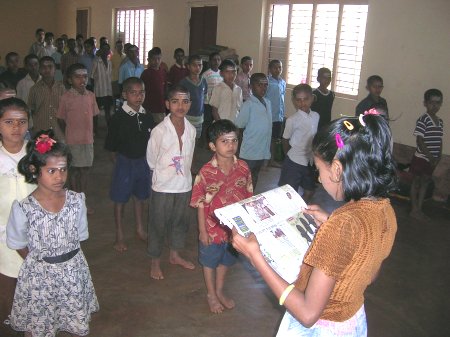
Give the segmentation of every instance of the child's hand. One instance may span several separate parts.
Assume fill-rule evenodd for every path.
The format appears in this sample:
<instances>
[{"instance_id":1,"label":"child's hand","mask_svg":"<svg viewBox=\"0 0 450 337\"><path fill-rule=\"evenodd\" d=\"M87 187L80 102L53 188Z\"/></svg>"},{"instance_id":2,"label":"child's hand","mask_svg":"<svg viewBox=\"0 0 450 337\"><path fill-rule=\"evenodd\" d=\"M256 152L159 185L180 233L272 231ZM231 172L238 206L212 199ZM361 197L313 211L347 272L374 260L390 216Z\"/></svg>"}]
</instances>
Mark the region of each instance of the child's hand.
<instances>
[{"instance_id":1,"label":"child's hand","mask_svg":"<svg viewBox=\"0 0 450 337\"><path fill-rule=\"evenodd\" d=\"M199 237L200 242L205 246L209 246L213 241L209 234L205 231L206 232L200 232Z\"/></svg>"},{"instance_id":2,"label":"child's hand","mask_svg":"<svg viewBox=\"0 0 450 337\"><path fill-rule=\"evenodd\" d=\"M5 89L0 89L0 100L1 100L12 97L16 97L16 91L14 89L4 88Z\"/></svg>"},{"instance_id":3,"label":"child's hand","mask_svg":"<svg viewBox=\"0 0 450 337\"><path fill-rule=\"evenodd\" d=\"M316 224L319 226L324 222L328 220L329 214L323 210L320 206L316 205L308 205L303 211L304 213L312 215Z\"/></svg>"},{"instance_id":4,"label":"child's hand","mask_svg":"<svg viewBox=\"0 0 450 337\"><path fill-rule=\"evenodd\" d=\"M248 237L244 237L239 234L234 227L232 230L233 237L232 235L232 244L234 248L248 258L252 263L252 257L256 254L261 254L260 247L256 237L252 232Z\"/></svg>"}]
</instances>

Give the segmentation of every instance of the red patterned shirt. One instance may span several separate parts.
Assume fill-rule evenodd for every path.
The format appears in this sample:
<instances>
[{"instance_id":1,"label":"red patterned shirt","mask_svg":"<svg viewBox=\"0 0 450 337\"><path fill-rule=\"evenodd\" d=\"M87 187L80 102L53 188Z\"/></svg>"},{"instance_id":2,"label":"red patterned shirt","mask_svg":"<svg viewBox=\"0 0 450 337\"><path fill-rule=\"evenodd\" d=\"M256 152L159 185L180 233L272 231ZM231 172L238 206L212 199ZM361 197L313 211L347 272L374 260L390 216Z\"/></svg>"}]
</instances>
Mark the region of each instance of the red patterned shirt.
<instances>
[{"instance_id":1,"label":"red patterned shirt","mask_svg":"<svg viewBox=\"0 0 450 337\"><path fill-rule=\"evenodd\" d=\"M234 158L234 164L232 169L227 175L222 172L218 166L216 156L214 156L211 160L202 167L197 176L194 183L190 205L196 208L203 203L206 222L206 228L208 233L213 239L213 243L220 243L227 242L229 237L229 229L220 224L218 219L214 216L214 210L253 196L253 188L250 170L244 161Z\"/></svg>"}]
</instances>

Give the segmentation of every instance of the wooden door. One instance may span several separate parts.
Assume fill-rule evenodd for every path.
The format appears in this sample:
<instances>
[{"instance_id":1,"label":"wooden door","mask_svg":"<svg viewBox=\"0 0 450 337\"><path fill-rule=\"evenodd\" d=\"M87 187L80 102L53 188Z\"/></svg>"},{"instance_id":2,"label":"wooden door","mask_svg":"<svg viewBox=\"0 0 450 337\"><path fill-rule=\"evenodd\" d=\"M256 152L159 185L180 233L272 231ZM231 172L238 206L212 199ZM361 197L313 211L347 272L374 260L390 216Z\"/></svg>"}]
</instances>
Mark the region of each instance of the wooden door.
<instances>
[{"instance_id":1,"label":"wooden door","mask_svg":"<svg viewBox=\"0 0 450 337\"><path fill-rule=\"evenodd\" d=\"M198 50L204 48L209 45L216 45L217 24L218 6L206 6L204 7L191 7L190 27L189 54L198 53Z\"/></svg>"},{"instance_id":2,"label":"wooden door","mask_svg":"<svg viewBox=\"0 0 450 337\"><path fill-rule=\"evenodd\" d=\"M82 34L84 38L85 39L89 38L90 33L89 26L89 9L77 9L76 16L76 34Z\"/></svg>"}]
</instances>

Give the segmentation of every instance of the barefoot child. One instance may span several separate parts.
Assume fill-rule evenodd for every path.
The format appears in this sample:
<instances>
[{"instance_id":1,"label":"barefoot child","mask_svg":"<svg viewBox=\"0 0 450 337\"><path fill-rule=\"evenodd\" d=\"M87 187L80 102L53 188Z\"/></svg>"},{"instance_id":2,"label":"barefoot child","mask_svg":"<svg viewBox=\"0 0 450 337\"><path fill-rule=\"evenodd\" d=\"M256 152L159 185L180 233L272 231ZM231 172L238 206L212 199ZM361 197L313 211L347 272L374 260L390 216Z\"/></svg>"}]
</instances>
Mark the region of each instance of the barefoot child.
<instances>
[{"instance_id":1,"label":"barefoot child","mask_svg":"<svg viewBox=\"0 0 450 337\"><path fill-rule=\"evenodd\" d=\"M19 275L10 319L12 328L18 331L24 331L26 337L37 336L54 336L60 331L65 331L75 336L88 336L91 313L98 311L99 307L86 260L80 248L80 242L88 239L87 216L84 194L64 189L67 178L67 172L71 158L68 146L51 138L54 135L50 132L38 132L36 139L27 144L27 154L20 161L18 167L27 182L37 184L36 190L20 202L14 200L7 226L7 244L10 249L15 249L24 259Z\"/></svg>"},{"instance_id":2,"label":"barefoot child","mask_svg":"<svg viewBox=\"0 0 450 337\"><path fill-rule=\"evenodd\" d=\"M320 226L305 256L296 282L290 285L277 274L264 259L254 235L245 238L233 232L233 246L245 255L260 273L279 300L279 304L285 306L287 310L279 328L277 336L367 336L367 325L364 307L364 292L377 276L382 263L389 255L394 241L397 225L395 214L388 198L388 192L396 187L395 165L390 147L391 134L387 121L379 115L367 114L359 118L342 118L334 121L318 133L314 138L312 147L315 164L319 171L320 180L328 194L336 200L344 200L348 202L329 215L316 205L309 205L305 212L314 216L316 223Z\"/></svg>"},{"instance_id":3,"label":"barefoot child","mask_svg":"<svg viewBox=\"0 0 450 337\"><path fill-rule=\"evenodd\" d=\"M147 149L147 161L153 173L152 180L152 192L150 197L148 235L148 253L152 259L150 274L151 278L159 280L164 278L161 268L161 255L165 239L165 233L167 232L170 251L169 263L177 264L187 269L195 269L194 264L184 259L179 255L179 251L184 248L186 234L188 229L188 223L187 214L192 185L191 167L195 144L196 130L185 117L191 105L189 91L181 86L176 86L169 90L166 106L170 113L160 124L152 130Z\"/></svg>"},{"instance_id":4,"label":"barefoot child","mask_svg":"<svg viewBox=\"0 0 450 337\"><path fill-rule=\"evenodd\" d=\"M26 154L26 144L24 140L28 128L29 110L25 103L22 100L12 97L0 101L0 189L1 193L0 202L0 287L2 294L0 305L0 322L2 322L6 320L11 311L16 282L23 260L16 251L8 248L6 244L6 225L13 201L23 199L35 189L35 185L26 183L17 170L18 161ZM5 336L9 335L10 331L6 331L6 327L0 323L0 336Z\"/></svg>"},{"instance_id":5,"label":"barefoot child","mask_svg":"<svg viewBox=\"0 0 450 337\"><path fill-rule=\"evenodd\" d=\"M120 110L112 116L105 143L105 149L111 151L112 159L114 163L114 171L111 184L110 197L114 204L114 213L116 229L116 238L113 248L120 252L126 251L127 247L124 241L123 226L123 218L125 205L131 197L133 198L136 226L136 234L139 239L146 241L147 235L143 226L143 215L144 203L150 197L151 180L150 171L146 159L146 150L151 130L155 124L152 117L142 106L145 96L145 90L143 81L136 77L130 77L123 82L123 97L125 101Z\"/></svg>"},{"instance_id":6,"label":"barefoot child","mask_svg":"<svg viewBox=\"0 0 450 337\"><path fill-rule=\"evenodd\" d=\"M236 262L236 255L230 250L229 239L230 232L226 227L221 225L214 214L214 210L252 196L252 181L250 171L246 163L235 156L238 146L238 129L230 120L219 120L211 125L208 129L208 140L210 149L215 153L212 159L202 167L197 176L194 183L191 201L191 206L198 208L199 240L199 261L203 268L203 273L207 290L207 300L211 313L221 313L224 307L231 310L234 306L234 301L223 294L224 281L228 268Z\"/></svg>"}]
</instances>

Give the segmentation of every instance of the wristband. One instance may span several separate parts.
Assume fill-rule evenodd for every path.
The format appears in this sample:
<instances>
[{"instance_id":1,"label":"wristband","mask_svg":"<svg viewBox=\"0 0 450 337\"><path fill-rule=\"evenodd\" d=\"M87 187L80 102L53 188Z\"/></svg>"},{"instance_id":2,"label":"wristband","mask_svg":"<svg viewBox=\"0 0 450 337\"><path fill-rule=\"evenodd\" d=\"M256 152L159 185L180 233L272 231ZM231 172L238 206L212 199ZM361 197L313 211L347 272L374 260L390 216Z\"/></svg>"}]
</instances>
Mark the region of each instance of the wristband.
<instances>
[{"instance_id":1,"label":"wristband","mask_svg":"<svg viewBox=\"0 0 450 337\"><path fill-rule=\"evenodd\" d=\"M281 295L279 299L279 304L280 306L283 305L285 301L290 293L295 287L294 283L293 285L292 283L291 285L287 286Z\"/></svg>"}]
</instances>

